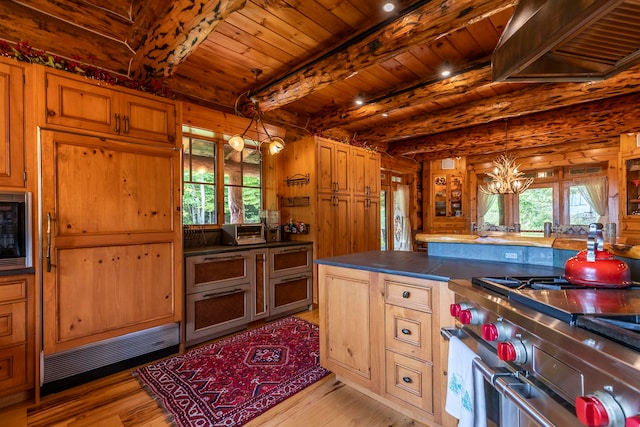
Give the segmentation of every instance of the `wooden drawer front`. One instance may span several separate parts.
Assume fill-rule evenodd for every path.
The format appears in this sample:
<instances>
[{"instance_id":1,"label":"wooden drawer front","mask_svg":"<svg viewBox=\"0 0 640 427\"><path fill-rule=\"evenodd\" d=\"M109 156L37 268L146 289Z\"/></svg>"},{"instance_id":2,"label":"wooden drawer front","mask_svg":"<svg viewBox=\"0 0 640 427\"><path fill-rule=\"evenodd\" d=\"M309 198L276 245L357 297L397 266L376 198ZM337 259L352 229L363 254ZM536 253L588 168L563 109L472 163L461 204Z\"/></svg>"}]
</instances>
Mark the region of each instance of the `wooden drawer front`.
<instances>
[{"instance_id":1,"label":"wooden drawer front","mask_svg":"<svg viewBox=\"0 0 640 427\"><path fill-rule=\"evenodd\" d=\"M432 352L431 345L432 341L431 330L431 314L387 304L385 307L385 313L386 349L401 353L427 361L432 361Z\"/></svg>"},{"instance_id":2,"label":"wooden drawer front","mask_svg":"<svg viewBox=\"0 0 640 427\"><path fill-rule=\"evenodd\" d=\"M0 395L6 390L26 384L27 376L26 353L26 344L2 349L0 349Z\"/></svg>"},{"instance_id":3,"label":"wooden drawer front","mask_svg":"<svg viewBox=\"0 0 640 427\"><path fill-rule=\"evenodd\" d=\"M275 280L271 282L272 291L271 314L275 314L305 307L312 303L312 273Z\"/></svg>"},{"instance_id":4,"label":"wooden drawer front","mask_svg":"<svg viewBox=\"0 0 640 427\"><path fill-rule=\"evenodd\" d=\"M412 285L390 280L385 280L385 302L392 304L415 309L427 312L431 312L432 300L432 295L431 288Z\"/></svg>"},{"instance_id":5,"label":"wooden drawer front","mask_svg":"<svg viewBox=\"0 0 640 427\"><path fill-rule=\"evenodd\" d=\"M0 302L10 301L22 299L25 299L27 290L26 287L26 282L27 281L23 280L12 282L0 283Z\"/></svg>"},{"instance_id":6,"label":"wooden drawer front","mask_svg":"<svg viewBox=\"0 0 640 427\"><path fill-rule=\"evenodd\" d=\"M0 305L0 346L10 345L20 343L26 340L26 302L19 302L17 303L4 304Z\"/></svg>"},{"instance_id":7,"label":"wooden drawer front","mask_svg":"<svg viewBox=\"0 0 640 427\"><path fill-rule=\"evenodd\" d=\"M308 272L312 270L312 251L311 246L304 245L306 246L297 246L282 248L274 248L270 249L270 277L280 277L284 275L288 275L304 273Z\"/></svg>"},{"instance_id":8,"label":"wooden drawer front","mask_svg":"<svg viewBox=\"0 0 640 427\"><path fill-rule=\"evenodd\" d=\"M386 351L386 393L423 410L429 413L433 413L433 367L429 364L390 351Z\"/></svg>"},{"instance_id":9,"label":"wooden drawer front","mask_svg":"<svg viewBox=\"0 0 640 427\"><path fill-rule=\"evenodd\" d=\"M186 263L187 265L186 276L187 293L200 292L216 288L230 286L250 281L251 276L249 252L243 254L237 253L227 253L208 256L188 257Z\"/></svg>"},{"instance_id":10,"label":"wooden drawer front","mask_svg":"<svg viewBox=\"0 0 640 427\"><path fill-rule=\"evenodd\" d=\"M187 302L186 342L190 344L219 335L223 332L250 323L250 284L245 284L228 288L188 295Z\"/></svg>"}]
</instances>

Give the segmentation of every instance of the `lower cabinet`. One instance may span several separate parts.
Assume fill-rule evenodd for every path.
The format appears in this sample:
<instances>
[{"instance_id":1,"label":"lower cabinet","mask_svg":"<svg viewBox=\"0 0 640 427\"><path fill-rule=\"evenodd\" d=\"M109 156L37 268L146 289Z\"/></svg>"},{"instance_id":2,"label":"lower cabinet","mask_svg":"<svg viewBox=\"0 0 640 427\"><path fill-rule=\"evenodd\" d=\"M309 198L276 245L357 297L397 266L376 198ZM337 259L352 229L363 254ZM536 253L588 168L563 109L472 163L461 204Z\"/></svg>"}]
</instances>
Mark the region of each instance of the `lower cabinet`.
<instances>
[{"instance_id":1,"label":"lower cabinet","mask_svg":"<svg viewBox=\"0 0 640 427\"><path fill-rule=\"evenodd\" d=\"M320 355L321 365L335 373L338 379L416 420L429 424L442 424L443 416L446 362L443 356L443 341L438 333L445 318L451 294L445 282L325 265L320 264L318 270L318 281L320 316Z\"/></svg>"},{"instance_id":2,"label":"lower cabinet","mask_svg":"<svg viewBox=\"0 0 640 427\"><path fill-rule=\"evenodd\" d=\"M0 277L0 407L16 402L24 401L28 393L35 388L34 379L35 353L34 349L35 339L34 333L35 323L33 304L34 300L33 275L17 275Z\"/></svg>"},{"instance_id":3,"label":"lower cabinet","mask_svg":"<svg viewBox=\"0 0 640 427\"><path fill-rule=\"evenodd\" d=\"M187 256L185 263L186 308L185 341L186 345L192 345L245 328L252 321L286 315L308 308L312 302L312 244L303 244L267 246L217 251L211 254Z\"/></svg>"}]
</instances>

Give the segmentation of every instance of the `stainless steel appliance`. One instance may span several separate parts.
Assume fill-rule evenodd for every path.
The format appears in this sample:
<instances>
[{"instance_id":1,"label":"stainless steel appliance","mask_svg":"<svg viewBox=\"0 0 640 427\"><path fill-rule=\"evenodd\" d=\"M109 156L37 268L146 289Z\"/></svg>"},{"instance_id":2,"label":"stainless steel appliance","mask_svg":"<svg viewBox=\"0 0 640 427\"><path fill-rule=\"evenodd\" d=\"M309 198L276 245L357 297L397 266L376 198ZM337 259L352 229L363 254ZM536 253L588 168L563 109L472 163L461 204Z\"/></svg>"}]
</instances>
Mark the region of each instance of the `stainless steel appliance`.
<instances>
[{"instance_id":1,"label":"stainless steel appliance","mask_svg":"<svg viewBox=\"0 0 640 427\"><path fill-rule=\"evenodd\" d=\"M0 194L0 270L8 270L28 268L32 266L31 201L31 193L25 192L14 192L2 191Z\"/></svg>"},{"instance_id":2,"label":"stainless steel appliance","mask_svg":"<svg viewBox=\"0 0 640 427\"><path fill-rule=\"evenodd\" d=\"M255 223L253 224L224 224L222 228L223 232L223 244L239 245L258 244L266 242L264 235L264 223Z\"/></svg>"},{"instance_id":3,"label":"stainless steel appliance","mask_svg":"<svg viewBox=\"0 0 640 427\"><path fill-rule=\"evenodd\" d=\"M455 328L442 330L443 336L458 335L481 357L474 361L474 368L484 376L489 426L569 426L640 427L640 348L638 344L640 312L640 288L634 286L624 289L595 289L570 285L561 277L529 278L486 277L469 280L452 280L448 286L457 296L449 311L457 319Z\"/></svg>"}]
</instances>

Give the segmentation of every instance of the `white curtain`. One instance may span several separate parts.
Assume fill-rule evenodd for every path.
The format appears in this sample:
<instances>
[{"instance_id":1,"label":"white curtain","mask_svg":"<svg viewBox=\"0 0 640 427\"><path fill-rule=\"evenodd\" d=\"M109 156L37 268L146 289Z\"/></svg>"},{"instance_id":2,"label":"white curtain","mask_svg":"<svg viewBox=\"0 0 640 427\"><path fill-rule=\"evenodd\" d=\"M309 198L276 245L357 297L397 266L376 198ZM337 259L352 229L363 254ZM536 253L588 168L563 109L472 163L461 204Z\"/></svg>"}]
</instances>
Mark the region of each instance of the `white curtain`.
<instances>
[{"instance_id":1,"label":"white curtain","mask_svg":"<svg viewBox=\"0 0 640 427\"><path fill-rule=\"evenodd\" d=\"M607 222L608 204L608 184L607 177L595 177L580 182L578 189L581 194L590 205L594 211L599 217L598 222L603 223Z\"/></svg>"},{"instance_id":2,"label":"white curtain","mask_svg":"<svg viewBox=\"0 0 640 427\"><path fill-rule=\"evenodd\" d=\"M486 194L481 191L479 186L478 188L477 195L477 212L479 225L484 224L484 218L485 214L489 211L496 201L498 196L495 194Z\"/></svg>"},{"instance_id":3,"label":"white curtain","mask_svg":"<svg viewBox=\"0 0 640 427\"><path fill-rule=\"evenodd\" d=\"M411 251L412 249L411 227L409 215L409 206L410 198L408 185L398 185L397 189L394 193L394 250Z\"/></svg>"}]
</instances>

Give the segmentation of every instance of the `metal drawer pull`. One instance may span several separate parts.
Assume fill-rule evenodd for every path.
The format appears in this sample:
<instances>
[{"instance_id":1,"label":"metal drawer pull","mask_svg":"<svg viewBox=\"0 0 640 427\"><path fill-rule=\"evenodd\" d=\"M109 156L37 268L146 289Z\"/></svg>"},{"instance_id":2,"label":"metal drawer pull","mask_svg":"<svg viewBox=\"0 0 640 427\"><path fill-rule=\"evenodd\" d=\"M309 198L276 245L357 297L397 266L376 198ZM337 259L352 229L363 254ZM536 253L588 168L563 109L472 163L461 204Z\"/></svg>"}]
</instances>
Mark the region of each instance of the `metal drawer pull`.
<instances>
[{"instance_id":1,"label":"metal drawer pull","mask_svg":"<svg viewBox=\"0 0 640 427\"><path fill-rule=\"evenodd\" d=\"M400 331L405 335L410 335L411 333L412 332L408 329L405 328Z\"/></svg>"},{"instance_id":2,"label":"metal drawer pull","mask_svg":"<svg viewBox=\"0 0 640 427\"><path fill-rule=\"evenodd\" d=\"M302 252L306 252L307 250L307 248L291 248L289 249L285 249L280 251L280 253L291 253ZM276 256L278 255L276 254L275 254Z\"/></svg>"},{"instance_id":3,"label":"metal drawer pull","mask_svg":"<svg viewBox=\"0 0 640 427\"><path fill-rule=\"evenodd\" d=\"M114 133L119 133L120 131L120 117L118 113L115 113L114 116L115 127L114 128Z\"/></svg>"},{"instance_id":4,"label":"metal drawer pull","mask_svg":"<svg viewBox=\"0 0 640 427\"><path fill-rule=\"evenodd\" d=\"M410 297L410 292L408 291L403 291L402 296L402 297L406 299Z\"/></svg>"},{"instance_id":5,"label":"metal drawer pull","mask_svg":"<svg viewBox=\"0 0 640 427\"><path fill-rule=\"evenodd\" d=\"M207 257L202 260L207 261L225 261L237 259L242 258L244 257L241 255L234 255L236 256L220 257Z\"/></svg>"},{"instance_id":6,"label":"metal drawer pull","mask_svg":"<svg viewBox=\"0 0 640 427\"><path fill-rule=\"evenodd\" d=\"M235 288L235 289L228 291L217 293L213 293L205 294L204 293L203 298L208 298L224 296L235 294L243 292L246 292L246 290L239 288Z\"/></svg>"},{"instance_id":7,"label":"metal drawer pull","mask_svg":"<svg viewBox=\"0 0 640 427\"><path fill-rule=\"evenodd\" d=\"M305 279L308 277L305 275L300 275L302 276L298 276L281 281L279 284L282 284L291 282L303 279Z\"/></svg>"},{"instance_id":8,"label":"metal drawer pull","mask_svg":"<svg viewBox=\"0 0 640 427\"><path fill-rule=\"evenodd\" d=\"M410 377L406 377L406 376L402 378L403 382L407 383L408 384L412 383L412 379Z\"/></svg>"}]
</instances>

